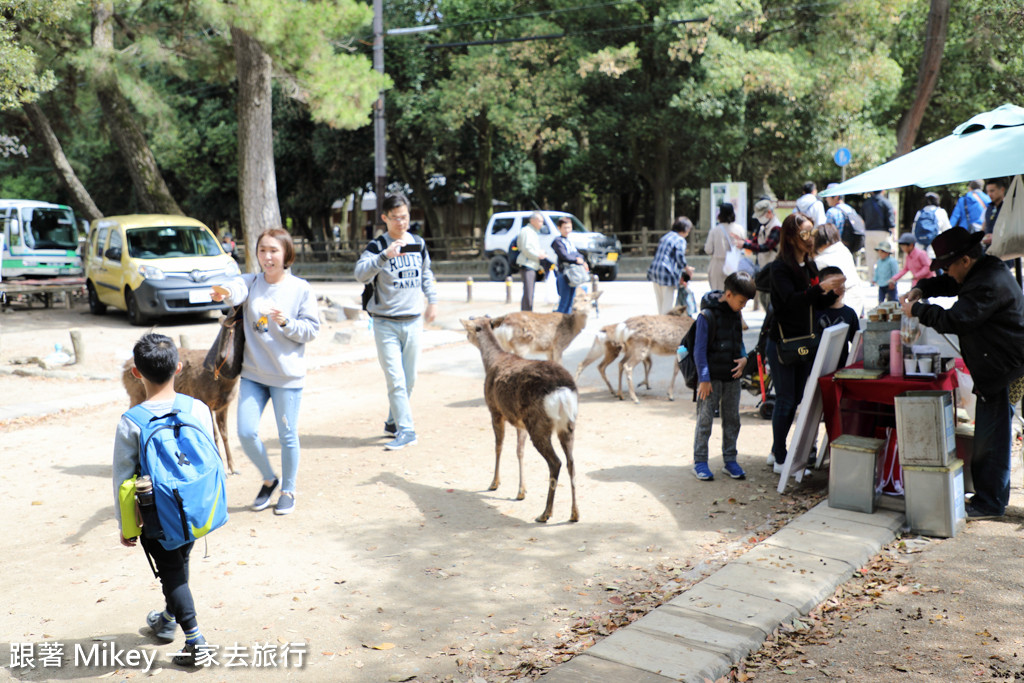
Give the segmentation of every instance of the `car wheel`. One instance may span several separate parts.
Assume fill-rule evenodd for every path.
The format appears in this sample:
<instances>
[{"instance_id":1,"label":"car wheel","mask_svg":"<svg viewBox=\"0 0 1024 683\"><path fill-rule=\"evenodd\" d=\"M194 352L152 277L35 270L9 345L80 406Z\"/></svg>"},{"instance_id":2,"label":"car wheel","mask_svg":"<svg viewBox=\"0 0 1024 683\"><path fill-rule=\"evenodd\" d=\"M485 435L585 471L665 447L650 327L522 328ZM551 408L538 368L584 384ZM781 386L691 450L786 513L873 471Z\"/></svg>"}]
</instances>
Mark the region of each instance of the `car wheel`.
<instances>
[{"instance_id":1,"label":"car wheel","mask_svg":"<svg viewBox=\"0 0 1024 683\"><path fill-rule=\"evenodd\" d=\"M613 281L617 278L618 272L618 266L617 265L598 271L598 276L601 281Z\"/></svg>"},{"instance_id":2,"label":"car wheel","mask_svg":"<svg viewBox=\"0 0 1024 683\"><path fill-rule=\"evenodd\" d=\"M102 315L106 313L107 306L98 299L98 295L92 282L90 280L87 284L87 296L90 312L95 315Z\"/></svg>"},{"instance_id":3,"label":"car wheel","mask_svg":"<svg viewBox=\"0 0 1024 683\"><path fill-rule=\"evenodd\" d=\"M140 311L134 294L130 289L126 288L125 293L125 302L127 315L130 323L135 326L142 326L147 323L147 319Z\"/></svg>"},{"instance_id":4,"label":"car wheel","mask_svg":"<svg viewBox=\"0 0 1024 683\"><path fill-rule=\"evenodd\" d=\"M491 258L488 268L489 276L492 281L504 281L510 274L510 266L507 256L503 254L498 254Z\"/></svg>"}]
</instances>

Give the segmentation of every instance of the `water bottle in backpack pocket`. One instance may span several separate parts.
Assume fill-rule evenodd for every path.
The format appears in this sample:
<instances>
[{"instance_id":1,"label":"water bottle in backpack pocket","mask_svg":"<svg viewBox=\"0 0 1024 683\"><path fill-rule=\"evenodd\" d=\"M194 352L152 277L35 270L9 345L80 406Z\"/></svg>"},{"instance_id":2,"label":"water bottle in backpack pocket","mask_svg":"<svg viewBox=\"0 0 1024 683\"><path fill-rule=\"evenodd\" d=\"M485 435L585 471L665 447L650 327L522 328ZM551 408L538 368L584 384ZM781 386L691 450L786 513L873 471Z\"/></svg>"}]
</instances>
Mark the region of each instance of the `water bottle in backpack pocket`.
<instances>
[{"instance_id":1,"label":"water bottle in backpack pocket","mask_svg":"<svg viewBox=\"0 0 1024 683\"><path fill-rule=\"evenodd\" d=\"M158 524L143 524L142 533L149 538L157 525L160 530L159 540L165 548L172 549L193 541L227 523L226 479L220 455L211 437L191 412L193 398L178 393L171 412L158 417L138 404L124 414L140 427L140 480L148 476L152 482L152 497ZM140 497L140 510L145 518L143 502Z\"/></svg>"}]
</instances>

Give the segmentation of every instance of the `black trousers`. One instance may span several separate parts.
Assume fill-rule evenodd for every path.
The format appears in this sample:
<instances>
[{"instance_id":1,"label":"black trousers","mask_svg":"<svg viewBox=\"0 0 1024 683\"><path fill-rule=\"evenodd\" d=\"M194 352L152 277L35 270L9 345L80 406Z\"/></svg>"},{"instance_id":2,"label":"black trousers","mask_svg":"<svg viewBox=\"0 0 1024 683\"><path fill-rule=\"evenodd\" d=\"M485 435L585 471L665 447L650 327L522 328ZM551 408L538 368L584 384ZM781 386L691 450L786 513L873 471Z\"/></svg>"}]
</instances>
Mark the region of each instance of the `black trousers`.
<instances>
[{"instance_id":1,"label":"black trousers","mask_svg":"<svg viewBox=\"0 0 1024 683\"><path fill-rule=\"evenodd\" d=\"M165 598L167 611L174 616L181 627L186 631L198 625L193 598L188 584L189 558L194 543L190 543L172 550L165 549L158 540L148 539L144 536L140 539L143 546L152 558L157 570Z\"/></svg>"}]
</instances>

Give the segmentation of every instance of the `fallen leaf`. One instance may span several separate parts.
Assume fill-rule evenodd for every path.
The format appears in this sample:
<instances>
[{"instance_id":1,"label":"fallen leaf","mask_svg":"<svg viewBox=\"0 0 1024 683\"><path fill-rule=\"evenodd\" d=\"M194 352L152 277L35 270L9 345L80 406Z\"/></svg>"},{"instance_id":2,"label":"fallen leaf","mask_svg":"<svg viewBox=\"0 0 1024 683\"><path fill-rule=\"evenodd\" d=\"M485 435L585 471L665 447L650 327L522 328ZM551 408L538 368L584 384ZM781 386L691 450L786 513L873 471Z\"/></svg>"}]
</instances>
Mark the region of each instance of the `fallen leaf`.
<instances>
[{"instance_id":1,"label":"fallen leaf","mask_svg":"<svg viewBox=\"0 0 1024 683\"><path fill-rule=\"evenodd\" d=\"M364 644L363 645L364 648L379 650L389 650L394 648L396 644L388 642L377 644L376 645Z\"/></svg>"}]
</instances>

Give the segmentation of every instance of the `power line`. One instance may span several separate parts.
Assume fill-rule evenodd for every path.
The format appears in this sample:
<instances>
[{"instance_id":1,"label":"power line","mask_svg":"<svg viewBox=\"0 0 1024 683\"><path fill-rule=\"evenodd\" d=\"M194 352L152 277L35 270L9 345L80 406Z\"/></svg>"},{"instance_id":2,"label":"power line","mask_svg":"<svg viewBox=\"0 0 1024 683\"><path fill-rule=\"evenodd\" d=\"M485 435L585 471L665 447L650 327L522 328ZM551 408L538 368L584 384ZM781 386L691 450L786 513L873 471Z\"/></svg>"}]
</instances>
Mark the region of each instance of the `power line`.
<instances>
[{"instance_id":1,"label":"power line","mask_svg":"<svg viewBox=\"0 0 1024 683\"><path fill-rule=\"evenodd\" d=\"M503 44L509 43L559 39L576 36L616 31L625 31L669 25L677 25L691 23L704 23L708 21L709 17L673 20L663 22L601 28L555 34L538 35L485 40L443 43L425 46L425 49L432 49Z\"/></svg>"}]
</instances>

